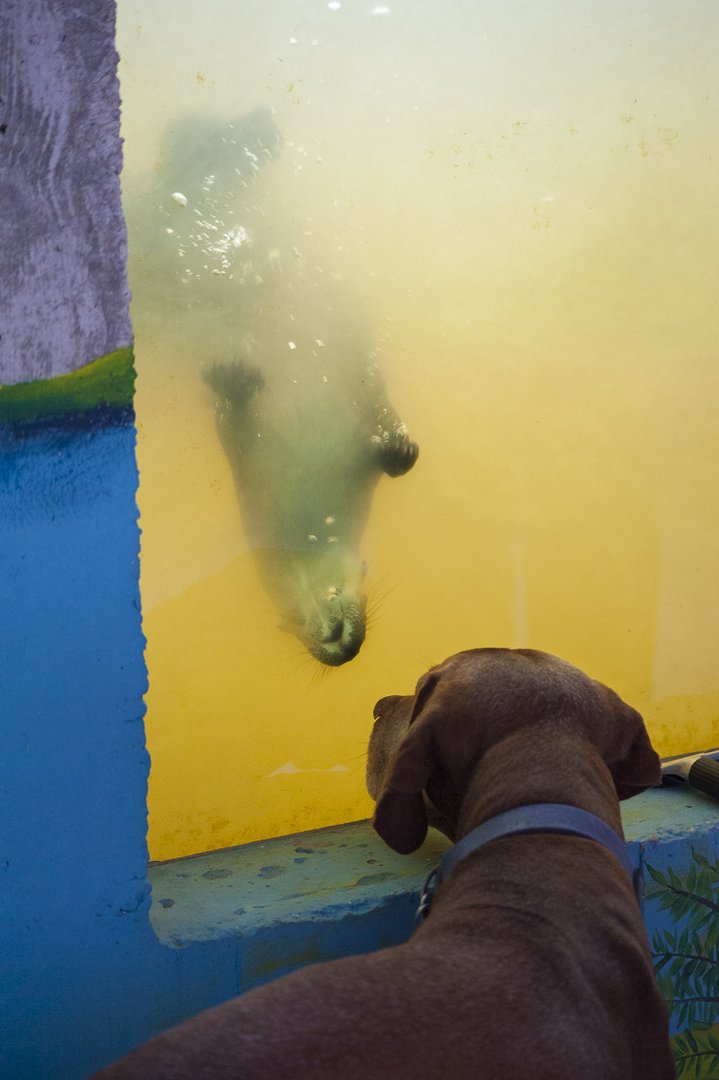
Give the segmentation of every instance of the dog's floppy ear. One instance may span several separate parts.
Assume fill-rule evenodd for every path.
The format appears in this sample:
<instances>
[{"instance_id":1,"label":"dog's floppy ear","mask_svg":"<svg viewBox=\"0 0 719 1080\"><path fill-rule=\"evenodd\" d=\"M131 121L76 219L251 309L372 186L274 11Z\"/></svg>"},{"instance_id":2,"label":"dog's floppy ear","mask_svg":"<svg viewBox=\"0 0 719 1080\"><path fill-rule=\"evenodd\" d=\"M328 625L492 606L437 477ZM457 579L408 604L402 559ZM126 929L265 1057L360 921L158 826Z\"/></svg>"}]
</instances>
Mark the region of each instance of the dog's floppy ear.
<instances>
[{"instance_id":1,"label":"dog's floppy ear","mask_svg":"<svg viewBox=\"0 0 719 1080\"><path fill-rule=\"evenodd\" d=\"M619 799L624 800L661 783L661 761L651 744L642 716L607 687L602 686L613 721L603 751L604 759L611 772Z\"/></svg>"},{"instance_id":2,"label":"dog's floppy ear","mask_svg":"<svg viewBox=\"0 0 719 1080\"><path fill-rule=\"evenodd\" d=\"M438 681L438 676L429 676L419 687L412 710L409 729L388 768L375 808L373 823L375 830L390 847L401 854L408 854L420 847L426 836L428 825L423 793L434 767L430 724L426 716L423 722L421 714Z\"/></svg>"}]
</instances>

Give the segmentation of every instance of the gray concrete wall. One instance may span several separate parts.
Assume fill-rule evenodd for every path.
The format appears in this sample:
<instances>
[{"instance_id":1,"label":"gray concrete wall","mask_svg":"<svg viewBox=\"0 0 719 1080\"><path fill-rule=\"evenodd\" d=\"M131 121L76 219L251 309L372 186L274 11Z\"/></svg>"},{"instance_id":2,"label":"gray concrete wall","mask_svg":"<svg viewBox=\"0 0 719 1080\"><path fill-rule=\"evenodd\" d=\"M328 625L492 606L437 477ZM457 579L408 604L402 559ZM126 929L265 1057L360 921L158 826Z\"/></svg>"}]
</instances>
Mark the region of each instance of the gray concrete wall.
<instances>
[{"instance_id":1,"label":"gray concrete wall","mask_svg":"<svg viewBox=\"0 0 719 1080\"><path fill-rule=\"evenodd\" d=\"M114 42L115 8L113 0L4 0L0 8L0 320L0 383L9 384L67 373L131 341L125 266L125 229L119 197L121 143L118 137L119 97Z\"/></svg>"}]
</instances>

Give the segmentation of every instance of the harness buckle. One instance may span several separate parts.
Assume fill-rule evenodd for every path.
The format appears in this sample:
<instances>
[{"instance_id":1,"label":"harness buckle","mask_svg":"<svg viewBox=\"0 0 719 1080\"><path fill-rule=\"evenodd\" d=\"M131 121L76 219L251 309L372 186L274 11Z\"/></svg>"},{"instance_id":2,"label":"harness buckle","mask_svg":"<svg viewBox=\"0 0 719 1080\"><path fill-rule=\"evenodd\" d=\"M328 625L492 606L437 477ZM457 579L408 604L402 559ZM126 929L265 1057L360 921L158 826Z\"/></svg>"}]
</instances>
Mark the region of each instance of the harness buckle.
<instances>
[{"instance_id":1,"label":"harness buckle","mask_svg":"<svg viewBox=\"0 0 719 1080\"><path fill-rule=\"evenodd\" d=\"M440 883L439 874L439 866L435 866L430 872L426 878L420 896L420 901L415 916L415 928L421 925L428 916L436 887Z\"/></svg>"}]
</instances>

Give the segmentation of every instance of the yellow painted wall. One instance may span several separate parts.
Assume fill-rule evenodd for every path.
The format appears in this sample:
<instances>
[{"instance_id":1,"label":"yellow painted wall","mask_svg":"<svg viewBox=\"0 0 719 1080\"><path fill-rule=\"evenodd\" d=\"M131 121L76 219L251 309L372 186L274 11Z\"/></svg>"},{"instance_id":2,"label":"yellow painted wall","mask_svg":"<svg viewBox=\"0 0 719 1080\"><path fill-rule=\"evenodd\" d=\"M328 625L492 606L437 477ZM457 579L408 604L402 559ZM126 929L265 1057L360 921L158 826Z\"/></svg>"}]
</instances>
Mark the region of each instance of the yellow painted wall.
<instances>
[{"instance_id":1,"label":"yellow painted wall","mask_svg":"<svg viewBox=\"0 0 719 1080\"><path fill-rule=\"evenodd\" d=\"M231 118L268 105L286 141L278 161L259 174L257 194L266 211L313 223L353 295L364 305L395 405L421 446L420 463L404 479L380 480L365 541L373 618L359 657L338 670L323 670L278 626L275 610L258 583L190 337L178 351L142 310L142 242L130 246L137 352L143 608L150 682L147 723L152 769L149 800L151 856L156 860L368 815L363 756L376 697L411 690L421 671L456 650L483 645L532 646L558 653L609 684L644 713L657 749L665 755L719 744L719 673L717 669L719 394L717 295L717 13L712 3L479 2L475 0L362 2L119 0L126 189L143 173L163 174L162 131L184 112Z\"/></svg>"}]
</instances>

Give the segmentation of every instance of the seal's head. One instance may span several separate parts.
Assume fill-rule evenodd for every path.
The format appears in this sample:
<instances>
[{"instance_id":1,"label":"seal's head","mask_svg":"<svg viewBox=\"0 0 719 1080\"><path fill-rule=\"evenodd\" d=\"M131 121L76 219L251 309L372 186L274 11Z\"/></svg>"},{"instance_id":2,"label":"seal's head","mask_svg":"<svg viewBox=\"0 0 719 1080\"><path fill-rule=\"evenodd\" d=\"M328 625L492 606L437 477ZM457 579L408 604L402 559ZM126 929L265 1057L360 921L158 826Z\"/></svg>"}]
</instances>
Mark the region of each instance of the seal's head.
<instances>
[{"instance_id":1,"label":"seal's head","mask_svg":"<svg viewBox=\"0 0 719 1080\"><path fill-rule=\"evenodd\" d=\"M346 551L327 552L275 550L258 553L265 585L274 598L283 616L283 627L297 636L309 651L320 663L330 666L339 666L354 658L360 650L365 637L366 601L364 586L365 567L357 557Z\"/></svg>"}]
</instances>

